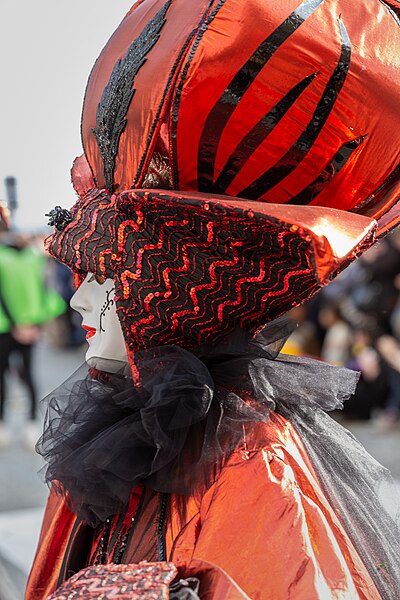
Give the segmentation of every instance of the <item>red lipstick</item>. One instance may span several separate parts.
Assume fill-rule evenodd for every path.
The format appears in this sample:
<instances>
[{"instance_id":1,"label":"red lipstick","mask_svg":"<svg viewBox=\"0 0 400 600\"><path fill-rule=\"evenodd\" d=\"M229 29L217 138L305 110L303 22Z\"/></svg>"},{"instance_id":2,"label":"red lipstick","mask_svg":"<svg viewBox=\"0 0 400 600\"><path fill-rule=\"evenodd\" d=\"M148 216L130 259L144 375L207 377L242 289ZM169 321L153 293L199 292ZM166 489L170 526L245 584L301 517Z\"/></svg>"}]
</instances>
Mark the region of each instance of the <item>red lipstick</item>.
<instances>
[{"instance_id":1,"label":"red lipstick","mask_svg":"<svg viewBox=\"0 0 400 600\"><path fill-rule=\"evenodd\" d=\"M94 328L84 325L82 325L82 328L87 331L86 336L86 338L87 340L94 336L96 334L97 330Z\"/></svg>"}]
</instances>

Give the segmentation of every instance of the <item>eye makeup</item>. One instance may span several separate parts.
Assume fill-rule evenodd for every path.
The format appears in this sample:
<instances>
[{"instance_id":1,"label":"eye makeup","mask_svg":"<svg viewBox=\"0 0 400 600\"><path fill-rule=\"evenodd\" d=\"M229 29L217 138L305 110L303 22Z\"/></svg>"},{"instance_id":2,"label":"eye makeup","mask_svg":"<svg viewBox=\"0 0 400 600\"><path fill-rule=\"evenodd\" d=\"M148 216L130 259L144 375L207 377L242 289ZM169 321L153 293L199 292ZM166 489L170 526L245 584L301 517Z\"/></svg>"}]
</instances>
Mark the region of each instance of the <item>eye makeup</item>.
<instances>
[{"instance_id":1,"label":"eye makeup","mask_svg":"<svg viewBox=\"0 0 400 600\"><path fill-rule=\"evenodd\" d=\"M103 283L107 280L105 279L107 278L93 274L91 274L91 275L87 281L87 283L91 283L95 281L100 285L105 284Z\"/></svg>"}]
</instances>

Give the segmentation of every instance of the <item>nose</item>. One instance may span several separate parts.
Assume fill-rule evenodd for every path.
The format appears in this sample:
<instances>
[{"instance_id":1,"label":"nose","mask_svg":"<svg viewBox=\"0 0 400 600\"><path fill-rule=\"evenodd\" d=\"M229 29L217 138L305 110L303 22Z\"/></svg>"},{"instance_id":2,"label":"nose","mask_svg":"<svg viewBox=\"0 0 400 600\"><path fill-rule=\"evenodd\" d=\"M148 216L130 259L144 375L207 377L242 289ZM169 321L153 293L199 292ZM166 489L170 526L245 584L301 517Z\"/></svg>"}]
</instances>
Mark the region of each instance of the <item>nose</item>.
<instances>
[{"instance_id":1,"label":"nose","mask_svg":"<svg viewBox=\"0 0 400 600\"><path fill-rule=\"evenodd\" d=\"M90 295L90 288L88 283L88 279L92 276L89 272L79 287L73 295L70 300L70 304L71 308L78 312L83 316L85 312L89 311L91 308Z\"/></svg>"}]
</instances>

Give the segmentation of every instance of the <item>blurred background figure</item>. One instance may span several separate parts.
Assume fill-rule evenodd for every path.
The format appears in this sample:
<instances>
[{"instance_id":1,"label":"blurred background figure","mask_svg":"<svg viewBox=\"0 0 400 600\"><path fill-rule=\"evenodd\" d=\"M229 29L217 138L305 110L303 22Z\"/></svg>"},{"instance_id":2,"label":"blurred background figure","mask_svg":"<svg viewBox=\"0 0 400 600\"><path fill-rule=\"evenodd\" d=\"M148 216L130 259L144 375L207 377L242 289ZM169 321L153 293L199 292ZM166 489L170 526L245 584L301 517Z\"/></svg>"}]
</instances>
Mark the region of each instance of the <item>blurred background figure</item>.
<instances>
[{"instance_id":1,"label":"blurred background figure","mask_svg":"<svg viewBox=\"0 0 400 600\"><path fill-rule=\"evenodd\" d=\"M314 304L314 298L306 305L297 306L290 311L291 318L297 323L297 327L286 342L282 350L283 353L299 356L308 356L317 357L320 353L320 338L317 325L311 317Z\"/></svg>"},{"instance_id":2,"label":"blurred background figure","mask_svg":"<svg viewBox=\"0 0 400 600\"><path fill-rule=\"evenodd\" d=\"M360 379L355 394L345 403L343 415L352 420L370 420L375 409L383 409L387 400L389 392L389 388L388 373L379 354L374 346L374 340L369 330L353 328L352 333L351 355L347 365L349 368L360 372Z\"/></svg>"},{"instance_id":3,"label":"blurred background figure","mask_svg":"<svg viewBox=\"0 0 400 600\"><path fill-rule=\"evenodd\" d=\"M325 333L321 348L321 356L322 360L338 366L344 366L348 364L351 354L352 336L352 332L350 327L343 318L340 303L331 302L327 304L323 304L318 314L319 323Z\"/></svg>"},{"instance_id":4,"label":"blurred background figure","mask_svg":"<svg viewBox=\"0 0 400 600\"><path fill-rule=\"evenodd\" d=\"M5 201L0 200L0 233L6 231L9 227L9 223L10 215L9 210L7 205Z\"/></svg>"},{"instance_id":5,"label":"blurred background figure","mask_svg":"<svg viewBox=\"0 0 400 600\"><path fill-rule=\"evenodd\" d=\"M0 207L0 359L0 449L8 445L12 439L6 423L5 414L7 395L8 373L18 376L26 388L29 402L29 417L23 441L32 448L40 432L37 422L37 396L32 367L32 351L39 338L41 326L64 312L67 305L56 291L48 288L46 282L46 267L48 259L36 246L34 238L16 233L11 229L7 210L4 202Z\"/></svg>"},{"instance_id":6,"label":"blurred background figure","mask_svg":"<svg viewBox=\"0 0 400 600\"><path fill-rule=\"evenodd\" d=\"M394 336L386 334L379 337L377 341L377 348L383 361L386 366L388 374L387 378L388 382L388 391L385 406L385 410L378 421L378 425L381 429L385 430L400 423L400 343Z\"/></svg>"},{"instance_id":7,"label":"blurred background figure","mask_svg":"<svg viewBox=\"0 0 400 600\"><path fill-rule=\"evenodd\" d=\"M75 348L84 344L86 332L82 329L81 324L82 319L78 313L70 307L69 303L71 298L75 291L72 273L69 268L51 258L48 258L48 279L49 285L57 291L66 303L66 311L50 325L47 330L49 341L53 346L68 348Z\"/></svg>"},{"instance_id":8,"label":"blurred background figure","mask_svg":"<svg viewBox=\"0 0 400 600\"><path fill-rule=\"evenodd\" d=\"M73 292L73 283L70 271L66 269L60 274L54 261L45 254L43 244L45 232L40 235L29 232L22 233L15 228L13 219L16 209L16 182L14 178L6 178L11 180L11 196L14 200L14 209L9 211L9 203L0 202L0 600L22 600L27 576L39 532L41 516L46 496L46 488L37 475L42 463L33 450L42 430L42 414L37 401L44 397L82 363L83 357L79 347L85 338L79 322L71 322L67 315L67 302ZM6 187L10 201L10 186Z\"/></svg>"},{"instance_id":9,"label":"blurred background figure","mask_svg":"<svg viewBox=\"0 0 400 600\"><path fill-rule=\"evenodd\" d=\"M346 404L339 418L347 420L372 421L377 431L400 430L400 233L395 231L356 261L341 275L324 289L311 302L292 310L292 316L300 325L289 339L283 350L288 353L307 354L333 364L345 366L360 372L359 384L355 394Z\"/></svg>"}]
</instances>

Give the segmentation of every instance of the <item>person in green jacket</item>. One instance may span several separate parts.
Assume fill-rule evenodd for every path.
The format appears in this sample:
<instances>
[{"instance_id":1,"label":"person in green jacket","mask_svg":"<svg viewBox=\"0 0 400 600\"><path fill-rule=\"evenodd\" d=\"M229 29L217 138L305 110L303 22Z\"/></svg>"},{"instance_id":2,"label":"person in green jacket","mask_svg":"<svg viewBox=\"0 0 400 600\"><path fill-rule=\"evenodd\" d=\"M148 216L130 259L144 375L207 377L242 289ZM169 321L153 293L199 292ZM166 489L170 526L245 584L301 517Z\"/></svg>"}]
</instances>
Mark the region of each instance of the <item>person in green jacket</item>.
<instances>
[{"instance_id":1,"label":"person in green jacket","mask_svg":"<svg viewBox=\"0 0 400 600\"><path fill-rule=\"evenodd\" d=\"M51 320L65 311L65 304L61 297L53 290L47 289L45 281L45 271L47 258L33 248L21 237L8 237L7 243L0 243L0 447L7 445L10 439L10 435L4 424L4 412L6 397L6 380L5 375L8 368L11 354L18 354L20 366L18 370L20 376L27 389L30 403L29 419L33 424L37 415L37 395L32 373L32 350L39 336L39 329L41 325Z\"/></svg>"}]
</instances>

